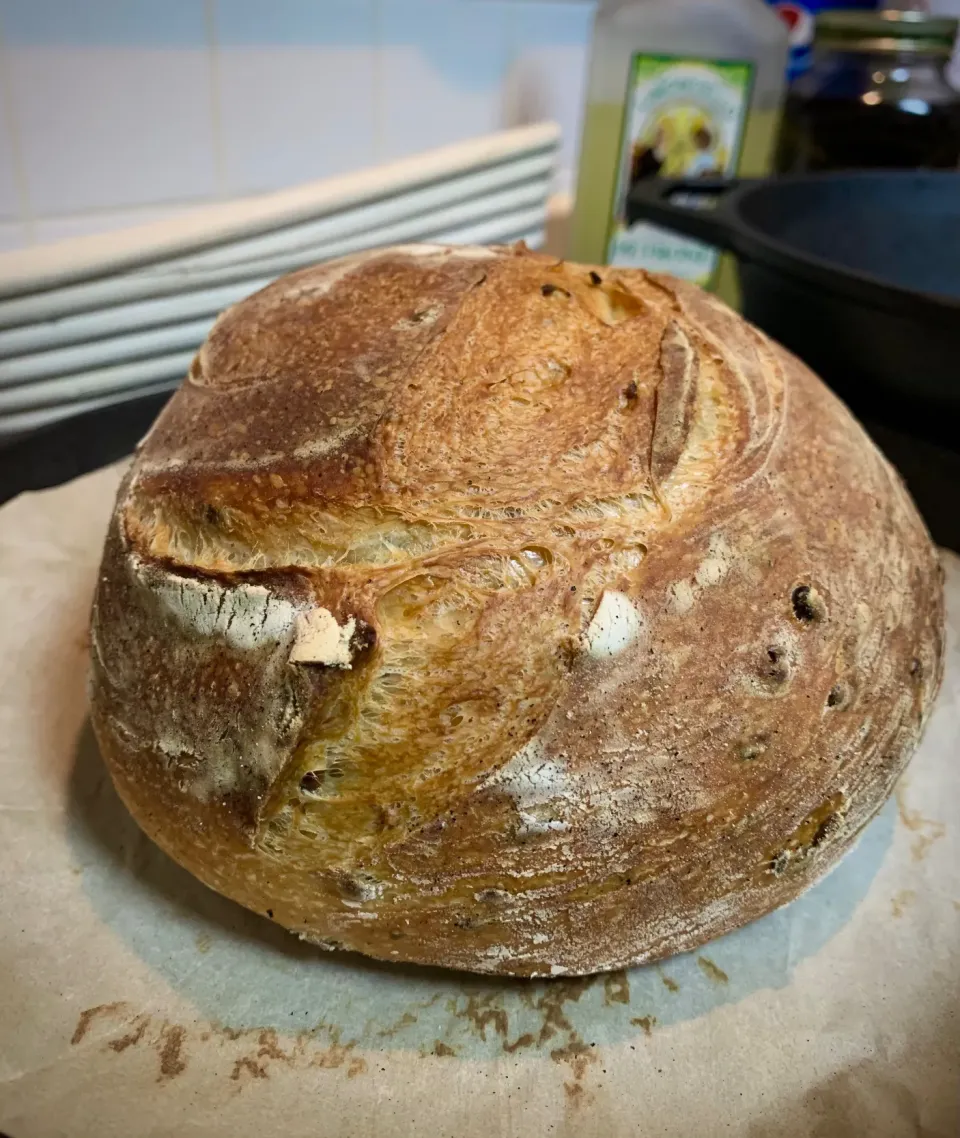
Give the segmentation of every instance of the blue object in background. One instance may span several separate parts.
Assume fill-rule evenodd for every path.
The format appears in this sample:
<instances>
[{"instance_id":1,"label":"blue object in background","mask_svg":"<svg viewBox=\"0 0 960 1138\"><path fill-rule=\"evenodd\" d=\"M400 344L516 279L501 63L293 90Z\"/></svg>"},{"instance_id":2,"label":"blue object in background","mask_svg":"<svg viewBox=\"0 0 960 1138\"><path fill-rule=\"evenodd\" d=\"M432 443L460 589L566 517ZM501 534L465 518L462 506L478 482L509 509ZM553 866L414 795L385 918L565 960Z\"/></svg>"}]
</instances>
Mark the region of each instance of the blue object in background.
<instances>
[{"instance_id":1,"label":"blue object in background","mask_svg":"<svg viewBox=\"0 0 960 1138\"><path fill-rule=\"evenodd\" d=\"M790 57L788 67L788 80L792 80L808 68L810 64L816 15L819 11L832 8L854 9L875 9L881 6L877 0L844 0L838 3L820 0L768 0L779 12L790 28Z\"/></svg>"}]
</instances>

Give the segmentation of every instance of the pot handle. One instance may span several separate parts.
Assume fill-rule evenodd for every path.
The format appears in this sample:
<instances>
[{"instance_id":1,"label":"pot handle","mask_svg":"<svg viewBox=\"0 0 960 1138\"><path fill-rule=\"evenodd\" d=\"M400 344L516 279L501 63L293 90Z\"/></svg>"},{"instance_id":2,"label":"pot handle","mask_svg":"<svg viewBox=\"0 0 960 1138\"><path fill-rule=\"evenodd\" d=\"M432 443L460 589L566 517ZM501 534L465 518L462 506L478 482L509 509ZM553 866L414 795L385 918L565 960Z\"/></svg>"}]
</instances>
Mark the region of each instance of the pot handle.
<instances>
[{"instance_id":1,"label":"pot handle","mask_svg":"<svg viewBox=\"0 0 960 1138\"><path fill-rule=\"evenodd\" d=\"M737 179L668 179L650 178L637 181L628 194L626 211L628 224L648 221L729 251L736 251L737 221L732 205L733 193L744 183ZM672 201L676 197L684 199L686 204Z\"/></svg>"}]
</instances>

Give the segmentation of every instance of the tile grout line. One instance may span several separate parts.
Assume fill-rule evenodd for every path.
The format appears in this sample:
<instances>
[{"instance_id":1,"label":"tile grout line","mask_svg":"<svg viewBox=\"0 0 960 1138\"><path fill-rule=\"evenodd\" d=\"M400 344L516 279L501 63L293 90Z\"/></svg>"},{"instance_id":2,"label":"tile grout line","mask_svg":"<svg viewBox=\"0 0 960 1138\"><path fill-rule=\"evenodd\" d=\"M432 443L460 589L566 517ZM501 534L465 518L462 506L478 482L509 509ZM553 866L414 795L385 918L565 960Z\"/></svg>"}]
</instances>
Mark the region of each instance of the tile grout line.
<instances>
[{"instance_id":1,"label":"tile grout line","mask_svg":"<svg viewBox=\"0 0 960 1138\"><path fill-rule=\"evenodd\" d=\"M204 0L204 20L207 42L210 91L210 107L213 137L213 155L217 197L221 199L227 197L227 172L222 123L220 48L217 27L216 0Z\"/></svg>"},{"instance_id":2,"label":"tile grout line","mask_svg":"<svg viewBox=\"0 0 960 1138\"><path fill-rule=\"evenodd\" d=\"M221 200L217 195L202 194L191 198L163 198L135 205L82 206L66 211L40 212L31 214L32 219L38 223L83 217L108 216L118 214L136 214L166 210L182 212L198 209ZM237 195L237 199L257 195Z\"/></svg>"},{"instance_id":3,"label":"tile grout line","mask_svg":"<svg viewBox=\"0 0 960 1138\"><path fill-rule=\"evenodd\" d=\"M23 227L29 245L36 244L36 229L34 217L30 202L28 183L22 150L20 134L15 114L13 93L9 78L8 70L9 66L5 40L0 26L0 99L3 103L3 116L7 129L12 153L13 175L18 201L20 223Z\"/></svg>"}]
</instances>

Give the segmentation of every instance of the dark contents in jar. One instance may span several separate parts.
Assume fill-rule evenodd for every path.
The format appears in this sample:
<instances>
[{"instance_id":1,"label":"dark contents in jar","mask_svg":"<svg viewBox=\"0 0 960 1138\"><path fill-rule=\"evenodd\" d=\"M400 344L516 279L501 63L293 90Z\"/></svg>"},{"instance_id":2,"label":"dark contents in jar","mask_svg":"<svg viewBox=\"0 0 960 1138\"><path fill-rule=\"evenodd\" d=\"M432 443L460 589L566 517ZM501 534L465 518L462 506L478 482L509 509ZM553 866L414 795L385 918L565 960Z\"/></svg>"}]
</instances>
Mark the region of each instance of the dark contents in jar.
<instances>
[{"instance_id":1,"label":"dark contents in jar","mask_svg":"<svg viewBox=\"0 0 960 1138\"><path fill-rule=\"evenodd\" d=\"M863 168L956 168L960 160L960 95L950 84L946 70L957 35L958 20L911 10L869 11L834 9L821 12L817 19L814 50L810 68L790 84L776 164L780 172L824 171Z\"/></svg>"},{"instance_id":2,"label":"dark contents in jar","mask_svg":"<svg viewBox=\"0 0 960 1138\"><path fill-rule=\"evenodd\" d=\"M860 98L809 97L793 93L787 97L777 161L778 169L783 172L820 171L850 168L956 168L960 161L960 102L938 105L925 104L925 113L902 109L902 104L880 102L874 105L865 104Z\"/></svg>"}]
</instances>

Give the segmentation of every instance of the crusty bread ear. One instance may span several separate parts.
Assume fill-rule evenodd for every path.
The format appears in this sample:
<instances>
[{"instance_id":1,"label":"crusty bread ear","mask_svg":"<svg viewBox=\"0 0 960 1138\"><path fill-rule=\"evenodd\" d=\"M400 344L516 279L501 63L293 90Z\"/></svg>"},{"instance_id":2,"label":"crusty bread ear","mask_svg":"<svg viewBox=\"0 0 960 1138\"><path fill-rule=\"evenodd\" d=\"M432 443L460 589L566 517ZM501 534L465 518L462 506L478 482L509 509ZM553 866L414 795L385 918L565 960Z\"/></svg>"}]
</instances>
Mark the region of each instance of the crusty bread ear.
<instances>
[{"instance_id":1,"label":"crusty bread ear","mask_svg":"<svg viewBox=\"0 0 960 1138\"><path fill-rule=\"evenodd\" d=\"M523 250L415 246L364 254L287 276L221 316L185 382L142 445L118 497L93 612L93 717L105 760L129 809L152 839L210 886L316 942L385 958L520 975L589 974L686 950L791 900L832 866L883 802L917 741L942 674L942 587L935 551L899 480L843 406L802 365L713 298L670 278L561 263Z\"/></svg>"}]
</instances>

